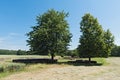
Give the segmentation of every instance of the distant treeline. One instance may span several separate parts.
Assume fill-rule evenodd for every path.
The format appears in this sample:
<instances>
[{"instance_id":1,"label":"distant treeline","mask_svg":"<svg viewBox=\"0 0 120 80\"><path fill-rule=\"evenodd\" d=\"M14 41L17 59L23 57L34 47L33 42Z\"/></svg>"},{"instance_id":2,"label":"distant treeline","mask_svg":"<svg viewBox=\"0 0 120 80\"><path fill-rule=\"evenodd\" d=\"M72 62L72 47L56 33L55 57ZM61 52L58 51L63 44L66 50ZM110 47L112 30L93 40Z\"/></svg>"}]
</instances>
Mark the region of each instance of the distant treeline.
<instances>
[{"instance_id":1,"label":"distant treeline","mask_svg":"<svg viewBox=\"0 0 120 80\"><path fill-rule=\"evenodd\" d=\"M27 55L28 54L27 51L21 50L10 50L0 49L0 55Z\"/></svg>"},{"instance_id":2,"label":"distant treeline","mask_svg":"<svg viewBox=\"0 0 120 80\"><path fill-rule=\"evenodd\" d=\"M114 45L114 47L113 47L111 52L110 55L110 56L119 57L120 57L120 46ZM78 53L76 49L74 50L68 50L65 55L73 57L76 56L78 56Z\"/></svg>"},{"instance_id":3,"label":"distant treeline","mask_svg":"<svg viewBox=\"0 0 120 80\"><path fill-rule=\"evenodd\" d=\"M23 50L8 50L0 49L0 55L32 55L32 52ZM74 50L66 50L68 51L60 55L58 54L55 55L64 56L72 56L70 57L78 56L78 53L76 49ZM111 52L110 56L113 56L120 57L120 46L114 45L114 46ZM47 54L46 53L46 55L47 55Z\"/></svg>"}]
</instances>

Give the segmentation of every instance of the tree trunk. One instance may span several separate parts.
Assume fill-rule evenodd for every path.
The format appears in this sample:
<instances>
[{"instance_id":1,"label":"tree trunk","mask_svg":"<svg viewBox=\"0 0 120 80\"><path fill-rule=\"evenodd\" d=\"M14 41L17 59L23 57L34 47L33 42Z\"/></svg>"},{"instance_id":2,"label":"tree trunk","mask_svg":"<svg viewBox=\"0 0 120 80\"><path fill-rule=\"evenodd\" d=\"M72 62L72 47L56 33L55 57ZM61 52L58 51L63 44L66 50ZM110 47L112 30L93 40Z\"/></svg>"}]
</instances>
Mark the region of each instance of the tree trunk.
<instances>
[{"instance_id":1,"label":"tree trunk","mask_svg":"<svg viewBox=\"0 0 120 80\"><path fill-rule=\"evenodd\" d=\"M89 57L89 63L91 63L91 57Z\"/></svg>"},{"instance_id":2,"label":"tree trunk","mask_svg":"<svg viewBox=\"0 0 120 80\"><path fill-rule=\"evenodd\" d=\"M51 60L54 60L54 54L52 52L51 56Z\"/></svg>"}]
</instances>

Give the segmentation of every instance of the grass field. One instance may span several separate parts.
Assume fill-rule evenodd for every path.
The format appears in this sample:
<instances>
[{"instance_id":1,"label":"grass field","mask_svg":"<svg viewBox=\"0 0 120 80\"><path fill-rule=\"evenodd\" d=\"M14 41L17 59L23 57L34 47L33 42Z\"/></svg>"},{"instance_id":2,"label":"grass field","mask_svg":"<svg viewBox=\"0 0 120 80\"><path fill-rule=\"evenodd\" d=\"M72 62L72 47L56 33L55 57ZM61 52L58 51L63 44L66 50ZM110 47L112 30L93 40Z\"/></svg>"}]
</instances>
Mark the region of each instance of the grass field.
<instances>
[{"instance_id":1,"label":"grass field","mask_svg":"<svg viewBox=\"0 0 120 80\"><path fill-rule=\"evenodd\" d=\"M120 80L120 58L118 57L112 57L108 58L104 59L106 58L98 59L100 58L93 58L93 60L97 60L99 63L103 63L103 65L99 66L92 66L78 65L74 65L64 64L70 59L64 59L60 58L59 61L60 63L64 63L62 64L34 64L26 65L24 69L21 71L5 73L0 73L1 78L0 79L1 80ZM24 58L47 58L45 57L50 58L46 56L17 56L11 55L13 56L7 56L3 55L1 56L0 57L0 65L3 65L3 63L11 63L12 58L13 59ZM58 56L57 58L59 58Z\"/></svg>"}]
</instances>

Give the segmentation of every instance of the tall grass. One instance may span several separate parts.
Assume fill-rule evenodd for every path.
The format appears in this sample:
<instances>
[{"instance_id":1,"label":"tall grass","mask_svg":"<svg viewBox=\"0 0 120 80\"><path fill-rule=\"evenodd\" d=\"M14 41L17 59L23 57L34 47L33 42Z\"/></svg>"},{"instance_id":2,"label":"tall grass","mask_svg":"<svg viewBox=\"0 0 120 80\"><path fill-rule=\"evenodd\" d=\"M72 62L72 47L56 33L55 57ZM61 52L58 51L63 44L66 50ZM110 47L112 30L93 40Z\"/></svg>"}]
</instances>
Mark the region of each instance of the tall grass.
<instances>
[{"instance_id":1,"label":"tall grass","mask_svg":"<svg viewBox=\"0 0 120 80\"><path fill-rule=\"evenodd\" d=\"M1 63L0 66L0 78L8 75L18 71L24 70L25 66L25 64L19 63L11 63L5 62L7 63Z\"/></svg>"},{"instance_id":2,"label":"tall grass","mask_svg":"<svg viewBox=\"0 0 120 80\"><path fill-rule=\"evenodd\" d=\"M4 58L5 60L0 62L0 78L3 77L4 77L11 74L15 73L19 71L26 71L24 72L28 71L32 71L40 69L38 70L43 69L45 69L51 66L57 65L61 65L62 63L62 67L64 63L66 65L71 65L71 64L68 64L68 61L72 61L77 60L75 59L70 60L72 59L71 58L69 59L70 58L65 59L67 58L59 58L59 59L58 63L61 63L59 64L53 64L55 65L49 64L26 64L28 65L21 63L12 63L11 60L14 59L23 58L21 59L26 58L50 58L47 56L40 56L32 55L28 56L30 55L24 56L19 56L11 55L13 56L9 55L10 56L6 55L2 55L2 57L0 54L0 58ZM98 62L96 63L99 63L103 65L107 65L108 63L106 60L106 58L93 58L91 59ZM82 59L87 59L88 61L88 58L84 58ZM77 58L77 59L81 59L82 58ZM78 66L79 66L79 65L77 62ZM74 65L73 63L72 66L73 65Z\"/></svg>"},{"instance_id":3,"label":"tall grass","mask_svg":"<svg viewBox=\"0 0 120 80\"><path fill-rule=\"evenodd\" d=\"M25 65L26 64L18 63L3 63L1 64L0 65L1 65L0 68L0 73L3 72L12 72L19 71L23 69L24 69Z\"/></svg>"}]
</instances>

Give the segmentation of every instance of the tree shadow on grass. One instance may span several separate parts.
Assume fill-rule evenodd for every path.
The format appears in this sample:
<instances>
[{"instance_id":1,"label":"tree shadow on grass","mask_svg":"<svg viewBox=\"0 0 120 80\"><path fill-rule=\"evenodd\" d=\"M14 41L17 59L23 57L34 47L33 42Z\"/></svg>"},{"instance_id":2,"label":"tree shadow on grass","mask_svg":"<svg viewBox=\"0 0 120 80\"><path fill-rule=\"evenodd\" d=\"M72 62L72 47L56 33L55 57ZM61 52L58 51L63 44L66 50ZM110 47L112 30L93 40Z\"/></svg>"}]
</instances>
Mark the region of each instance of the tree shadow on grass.
<instances>
[{"instance_id":1,"label":"tree shadow on grass","mask_svg":"<svg viewBox=\"0 0 120 80\"><path fill-rule=\"evenodd\" d=\"M86 62L82 62L72 61L68 61L66 62L57 62L57 64L64 64L76 66L102 66L103 64L104 63L100 63L94 62L96 63L91 62L87 62L86 60Z\"/></svg>"},{"instance_id":2,"label":"tree shadow on grass","mask_svg":"<svg viewBox=\"0 0 120 80\"><path fill-rule=\"evenodd\" d=\"M29 64L42 63L52 64L53 63L57 63L57 59L51 60L52 59L42 58L34 58L36 59L33 58L31 59L16 59L12 60L12 62L21 63Z\"/></svg>"},{"instance_id":3,"label":"tree shadow on grass","mask_svg":"<svg viewBox=\"0 0 120 80\"><path fill-rule=\"evenodd\" d=\"M53 60L49 59L16 59L12 61L15 62L19 63L32 64L40 63L51 64L64 64L76 66L101 66L104 64L100 63L95 62L97 61L93 61L89 62L88 60L77 60L71 61L71 60L59 62L57 59Z\"/></svg>"}]
</instances>

